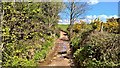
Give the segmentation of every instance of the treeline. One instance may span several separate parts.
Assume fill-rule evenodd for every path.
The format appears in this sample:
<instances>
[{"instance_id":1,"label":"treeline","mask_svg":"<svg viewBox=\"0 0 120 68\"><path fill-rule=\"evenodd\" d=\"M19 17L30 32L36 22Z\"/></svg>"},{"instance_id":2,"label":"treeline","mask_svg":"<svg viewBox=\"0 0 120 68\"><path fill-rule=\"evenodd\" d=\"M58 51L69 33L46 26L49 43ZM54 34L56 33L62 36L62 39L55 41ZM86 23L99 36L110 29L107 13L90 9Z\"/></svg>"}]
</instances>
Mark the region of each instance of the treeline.
<instances>
[{"instance_id":1,"label":"treeline","mask_svg":"<svg viewBox=\"0 0 120 68\"><path fill-rule=\"evenodd\" d=\"M57 32L58 30L56 26L58 22L59 17L58 14L61 11L62 7L62 3L54 2L18 2L2 2L2 13L3 17L2 21L1 25L2 23L2 66L36 66L36 65L40 60L45 58L47 53L48 53L50 49L53 44L56 37Z\"/></svg>"}]
</instances>

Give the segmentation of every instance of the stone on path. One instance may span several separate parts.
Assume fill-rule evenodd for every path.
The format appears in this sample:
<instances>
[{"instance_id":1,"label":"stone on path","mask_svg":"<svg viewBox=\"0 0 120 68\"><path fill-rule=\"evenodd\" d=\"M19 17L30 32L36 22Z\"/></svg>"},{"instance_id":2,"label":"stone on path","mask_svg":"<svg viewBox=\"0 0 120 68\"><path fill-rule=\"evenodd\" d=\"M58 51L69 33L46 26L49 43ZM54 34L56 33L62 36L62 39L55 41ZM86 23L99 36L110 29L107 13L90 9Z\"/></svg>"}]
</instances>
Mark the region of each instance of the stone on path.
<instances>
[{"instance_id":1,"label":"stone on path","mask_svg":"<svg viewBox=\"0 0 120 68\"><path fill-rule=\"evenodd\" d=\"M59 54L63 54L67 53L67 50L62 50L57 53Z\"/></svg>"}]
</instances>

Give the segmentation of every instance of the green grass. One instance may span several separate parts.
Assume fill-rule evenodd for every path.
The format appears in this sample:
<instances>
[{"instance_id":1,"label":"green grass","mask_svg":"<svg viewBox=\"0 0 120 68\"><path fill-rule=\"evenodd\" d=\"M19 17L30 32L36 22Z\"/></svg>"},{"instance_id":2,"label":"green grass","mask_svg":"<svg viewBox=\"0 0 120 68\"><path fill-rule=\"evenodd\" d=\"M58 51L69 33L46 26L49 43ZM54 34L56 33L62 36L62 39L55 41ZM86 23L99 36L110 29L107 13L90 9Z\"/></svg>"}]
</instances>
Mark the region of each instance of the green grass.
<instances>
[{"instance_id":1,"label":"green grass","mask_svg":"<svg viewBox=\"0 0 120 68\"><path fill-rule=\"evenodd\" d=\"M67 29L69 25L67 24L58 24L58 27L62 30L67 31Z\"/></svg>"}]
</instances>

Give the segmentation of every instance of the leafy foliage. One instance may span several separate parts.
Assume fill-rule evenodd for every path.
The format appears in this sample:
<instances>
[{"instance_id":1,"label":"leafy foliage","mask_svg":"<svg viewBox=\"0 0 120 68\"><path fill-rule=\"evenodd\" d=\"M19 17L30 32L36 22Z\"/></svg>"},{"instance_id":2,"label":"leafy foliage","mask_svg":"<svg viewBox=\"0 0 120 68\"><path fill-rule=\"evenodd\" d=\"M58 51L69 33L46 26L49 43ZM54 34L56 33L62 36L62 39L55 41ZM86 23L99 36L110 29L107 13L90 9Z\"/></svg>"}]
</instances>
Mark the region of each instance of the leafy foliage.
<instances>
[{"instance_id":1,"label":"leafy foliage","mask_svg":"<svg viewBox=\"0 0 120 68\"><path fill-rule=\"evenodd\" d=\"M79 24L77 23L78 24L74 24L74 29L73 27L74 32L73 37L71 39L70 44L72 45L73 51L74 52L78 49L79 49L85 38L86 39L88 35L89 37L89 35L91 32L93 30L91 25L89 24L85 24L87 23L83 22ZM77 27L76 26L82 27L79 29Z\"/></svg>"},{"instance_id":2,"label":"leafy foliage","mask_svg":"<svg viewBox=\"0 0 120 68\"><path fill-rule=\"evenodd\" d=\"M118 66L120 63L119 58L120 60L119 56L120 57L119 55L120 51L119 47L120 43L119 39L120 37L120 35L104 33L105 34L100 33L98 34L93 34L87 38L87 41L82 45L81 45L80 49L76 49L78 50L74 53L75 60L77 60L77 62L78 62L80 66L85 66L93 68L91 67L98 67L96 66L100 67L107 66L109 67L114 66Z\"/></svg>"},{"instance_id":3,"label":"leafy foliage","mask_svg":"<svg viewBox=\"0 0 120 68\"><path fill-rule=\"evenodd\" d=\"M55 31L57 23L59 18L58 14L61 9L60 5L62 4L60 3L52 3L54 2L48 3L50 2L46 3L36 2L37 3L27 2L3 2L3 8L2 10L4 11L3 18L2 23L3 21L2 32L3 32L2 35L3 48L2 50L3 54L2 63L3 66L36 66L36 61L40 60L45 58L46 54L53 44L53 41L55 38L56 31Z\"/></svg>"},{"instance_id":4,"label":"leafy foliage","mask_svg":"<svg viewBox=\"0 0 120 68\"><path fill-rule=\"evenodd\" d=\"M118 24L117 19L112 18L106 20L108 21L105 23L104 23L99 19L101 18L97 18L91 22L92 27L98 31L102 30L101 29L110 33L119 33L119 22ZM103 27L103 28L102 29L102 27Z\"/></svg>"},{"instance_id":5,"label":"leafy foliage","mask_svg":"<svg viewBox=\"0 0 120 68\"><path fill-rule=\"evenodd\" d=\"M92 25L94 29L97 29L95 30L100 31L100 27L103 25L101 25L102 21L101 23L100 18L97 18L91 22Z\"/></svg>"},{"instance_id":6,"label":"leafy foliage","mask_svg":"<svg viewBox=\"0 0 120 68\"><path fill-rule=\"evenodd\" d=\"M79 21L81 22L76 22L73 26L73 30L75 33L79 33L79 32L84 30L88 30L92 29L92 26L89 24L88 24L85 22L81 20Z\"/></svg>"},{"instance_id":7,"label":"leafy foliage","mask_svg":"<svg viewBox=\"0 0 120 68\"><path fill-rule=\"evenodd\" d=\"M117 21L115 20L111 21L107 21L107 23L104 23L103 28L104 26L104 30L110 33L118 33L119 31L119 25Z\"/></svg>"},{"instance_id":8,"label":"leafy foliage","mask_svg":"<svg viewBox=\"0 0 120 68\"><path fill-rule=\"evenodd\" d=\"M110 33L105 30L106 26L107 28L106 24L108 24L108 22L107 23L102 23L99 18L97 19L93 22L90 24L85 24L87 25L83 27L85 28L78 28L79 30L78 32L74 32L74 34L71 41L70 41L72 46L73 54L73 58L74 56L77 65L80 66L84 66L89 68L98 67L112 67L116 66L119 67L120 65L120 55L119 57L120 51L119 47L120 43L120 35L118 34L112 34L117 32L115 31L118 31L118 25L117 25L118 23L114 21L114 22L109 22L110 23L113 24L114 23L114 25L110 25L113 27L109 27L108 25L108 30L112 30L111 31ZM99 32L101 29L101 22L103 27L104 32ZM73 24L75 25L74 29L76 29L78 25L77 24ZM81 27L80 23L79 26Z\"/></svg>"}]
</instances>

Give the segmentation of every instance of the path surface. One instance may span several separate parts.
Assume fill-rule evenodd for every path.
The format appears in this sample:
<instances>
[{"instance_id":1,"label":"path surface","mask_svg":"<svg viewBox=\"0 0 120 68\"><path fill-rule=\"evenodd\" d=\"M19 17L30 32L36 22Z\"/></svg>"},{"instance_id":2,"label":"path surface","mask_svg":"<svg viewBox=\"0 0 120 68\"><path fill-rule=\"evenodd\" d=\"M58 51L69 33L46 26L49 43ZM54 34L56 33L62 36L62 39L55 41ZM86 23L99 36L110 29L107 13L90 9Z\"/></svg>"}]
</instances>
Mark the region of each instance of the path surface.
<instances>
[{"instance_id":1,"label":"path surface","mask_svg":"<svg viewBox=\"0 0 120 68\"><path fill-rule=\"evenodd\" d=\"M40 63L40 66L69 66L67 67L73 66L73 60L71 58L71 53L69 43L69 41L64 41L67 40L68 40L68 38L65 32L60 32L64 34L61 36L60 37L60 38L56 40L55 45L49 54L44 62Z\"/></svg>"}]
</instances>

